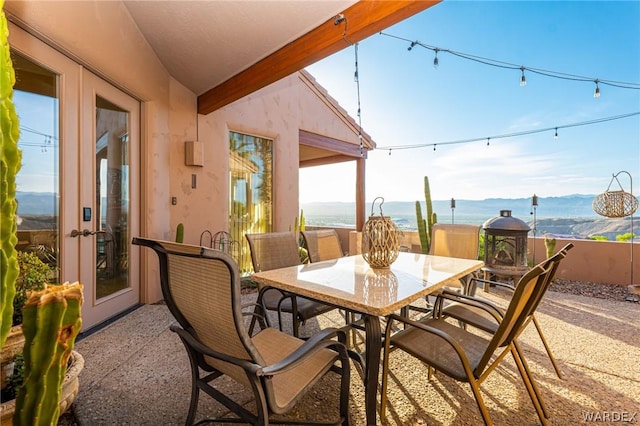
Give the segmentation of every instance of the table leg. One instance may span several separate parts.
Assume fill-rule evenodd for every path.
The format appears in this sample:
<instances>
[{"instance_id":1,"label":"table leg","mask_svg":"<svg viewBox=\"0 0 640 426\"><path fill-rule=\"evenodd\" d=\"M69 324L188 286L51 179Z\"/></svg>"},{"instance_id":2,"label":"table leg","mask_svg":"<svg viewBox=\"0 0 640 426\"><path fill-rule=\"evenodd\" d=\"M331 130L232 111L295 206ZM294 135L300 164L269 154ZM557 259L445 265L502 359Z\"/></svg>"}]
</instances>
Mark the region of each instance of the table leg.
<instances>
[{"instance_id":1,"label":"table leg","mask_svg":"<svg viewBox=\"0 0 640 426\"><path fill-rule=\"evenodd\" d=\"M366 350L365 383L365 403L367 426L376 425L376 413L378 381L380 362L380 357L382 345L380 321L377 316L368 315L364 315L365 332L366 336L365 346Z\"/></svg>"}]
</instances>

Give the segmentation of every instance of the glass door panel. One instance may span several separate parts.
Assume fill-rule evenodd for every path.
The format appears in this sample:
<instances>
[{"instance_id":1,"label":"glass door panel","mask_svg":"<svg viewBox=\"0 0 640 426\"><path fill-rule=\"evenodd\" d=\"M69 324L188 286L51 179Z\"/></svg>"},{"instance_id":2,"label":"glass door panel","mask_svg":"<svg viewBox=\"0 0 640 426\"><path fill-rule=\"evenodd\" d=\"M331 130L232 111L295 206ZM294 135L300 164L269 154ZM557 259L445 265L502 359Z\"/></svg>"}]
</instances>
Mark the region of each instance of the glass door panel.
<instances>
[{"instance_id":1,"label":"glass door panel","mask_svg":"<svg viewBox=\"0 0 640 426\"><path fill-rule=\"evenodd\" d=\"M272 231L273 185L273 140L235 132L230 132L229 139L229 180L230 184L229 215L229 230L232 240L238 243L238 252L234 254L239 265L241 274L246 275L252 272L252 267L249 248L245 237L245 233L262 233Z\"/></svg>"},{"instance_id":2,"label":"glass door panel","mask_svg":"<svg viewBox=\"0 0 640 426\"><path fill-rule=\"evenodd\" d=\"M33 61L16 51L12 51L12 60L16 75L16 84L14 88L14 101L20 121L20 135L18 146L22 153L22 166L16 178L18 207L18 242L16 247L18 251L30 254L51 267L50 282L59 282L59 201L60 197L59 178L59 116L58 75ZM24 256L25 262L31 263L38 260Z\"/></svg>"},{"instance_id":3,"label":"glass door panel","mask_svg":"<svg viewBox=\"0 0 640 426\"><path fill-rule=\"evenodd\" d=\"M96 138L95 156L96 174L95 215L94 222L96 250L96 299L100 299L129 287L127 253L128 242L129 202L129 183L128 146L130 113L97 95L95 100L96 106L95 132Z\"/></svg>"},{"instance_id":4,"label":"glass door panel","mask_svg":"<svg viewBox=\"0 0 640 426\"><path fill-rule=\"evenodd\" d=\"M130 172L130 164L136 164L139 135L139 102L93 74L85 70L83 74L83 84L80 157L81 161L80 181L84 229L88 229L89 234L80 238L81 252L93 254L92 259L81 266L81 272L85 285L85 306L89 301L92 306L84 311L83 320L90 324L97 324L138 303L140 299L137 259L132 259L131 255L137 255L136 251L130 252L131 231L138 228L137 209L138 203L131 195L138 185L138 180Z\"/></svg>"}]
</instances>

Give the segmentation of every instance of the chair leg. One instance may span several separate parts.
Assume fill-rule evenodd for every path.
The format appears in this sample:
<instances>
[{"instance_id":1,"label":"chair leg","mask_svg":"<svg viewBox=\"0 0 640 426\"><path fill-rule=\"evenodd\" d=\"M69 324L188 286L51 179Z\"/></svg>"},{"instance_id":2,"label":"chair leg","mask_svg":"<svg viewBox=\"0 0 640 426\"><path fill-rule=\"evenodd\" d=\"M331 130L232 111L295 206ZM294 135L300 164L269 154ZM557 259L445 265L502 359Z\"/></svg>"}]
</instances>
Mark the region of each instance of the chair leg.
<instances>
[{"instance_id":1,"label":"chair leg","mask_svg":"<svg viewBox=\"0 0 640 426\"><path fill-rule=\"evenodd\" d=\"M563 379L563 375L551 350L544 336L540 326L536 318L535 314L532 315L532 319L540 338L551 361L558 378Z\"/></svg>"},{"instance_id":2,"label":"chair leg","mask_svg":"<svg viewBox=\"0 0 640 426\"><path fill-rule=\"evenodd\" d=\"M520 374L523 381L542 424L546 426L549 416L546 407L542 399L541 394L534 380L533 379L526 361L523 355L522 350L518 343L514 340L511 352Z\"/></svg>"},{"instance_id":3,"label":"chair leg","mask_svg":"<svg viewBox=\"0 0 640 426\"><path fill-rule=\"evenodd\" d=\"M388 382L390 349L390 345L392 324L392 320L390 318L386 327L384 340L383 355L383 359L382 378L380 396L380 418L383 422L386 417L387 393Z\"/></svg>"},{"instance_id":4,"label":"chair leg","mask_svg":"<svg viewBox=\"0 0 640 426\"><path fill-rule=\"evenodd\" d=\"M197 361L197 356L190 348L184 339L181 336L180 338L188 354L190 365L192 379L191 382L191 395L188 414L184 424L188 426L193 424L194 422L198 405L199 393L198 381L200 378L200 372Z\"/></svg>"},{"instance_id":5,"label":"chair leg","mask_svg":"<svg viewBox=\"0 0 640 426\"><path fill-rule=\"evenodd\" d=\"M342 426L350 426L349 410L350 380L350 375L349 354L347 353L345 358L342 358L341 366L342 368L341 376L340 407L340 414L342 418Z\"/></svg>"},{"instance_id":6,"label":"chair leg","mask_svg":"<svg viewBox=\"0 0 640 426\"><path fill-rule=\"evenodd\" d=\"M488 411L485 404L479 388L478 382L474 380L470 380L469 382L477 404L479 410L486 426L492 426L493 424Z\"/></svg>"}]
</instances>

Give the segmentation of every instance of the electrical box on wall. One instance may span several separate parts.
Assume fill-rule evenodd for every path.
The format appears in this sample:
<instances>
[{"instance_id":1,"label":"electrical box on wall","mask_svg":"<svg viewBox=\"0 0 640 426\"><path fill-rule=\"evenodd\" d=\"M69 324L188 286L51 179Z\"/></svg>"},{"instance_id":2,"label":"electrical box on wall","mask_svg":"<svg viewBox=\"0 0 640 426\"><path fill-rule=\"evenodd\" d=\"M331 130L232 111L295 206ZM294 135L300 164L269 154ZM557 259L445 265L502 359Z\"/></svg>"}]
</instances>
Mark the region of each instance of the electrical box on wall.
<instances>
[{"instance_id":1,"label":"electrical box on wall","mask_svg":"<svg viewBox=\"0 0 640 426\"><path fill-rule=\"evenodd\" d=\"M185 141L185 165L192 166L198 166L200 167L204 166L203 143L199 141Z\"/></svg>"}]
</instances>

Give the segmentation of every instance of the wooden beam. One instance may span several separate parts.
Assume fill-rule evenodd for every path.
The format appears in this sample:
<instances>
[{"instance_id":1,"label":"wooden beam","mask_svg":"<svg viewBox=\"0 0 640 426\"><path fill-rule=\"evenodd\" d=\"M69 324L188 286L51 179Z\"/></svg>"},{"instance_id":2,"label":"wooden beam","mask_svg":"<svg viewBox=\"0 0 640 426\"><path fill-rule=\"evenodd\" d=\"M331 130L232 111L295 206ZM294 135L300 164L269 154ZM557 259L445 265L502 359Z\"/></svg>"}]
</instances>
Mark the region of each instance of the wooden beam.
<instances>
[{"instance_id":1,"label":"wooden beam","mask_svg":"<svg viewBox=\"0 0 640 426\"><path fill-rule=\"evenodd\" d=\"M198 96L198 113L206 115L245 96L281 79L309 65L368 37L440 2L442 0L362 0L343 11L347 31L343 38L345 23L334 25L334 20L330 19L313 30L292 42L217 86Z\"/></svg>"},{"instance_id":2,"label":"wooden beam","mask_svg":"<svg viewBox=\"0 0 640 426\"><path fill-rule=\"evenodd\" d=\"M299 144L318 148L350 156L356 158L363 157L365 150L361 153L360 146L347 142L326 136L299 129Z\"/></svg>"},{"instance_id":3,"label":"wooden beam","mask_svg":"<svg viewBox=\"0 0 640 426\"><path fill-rule=\"evenodd\" d=\"M331 156L312 159L306 160L301 160L299 163L299 168L313 167L318 166L333 164L350 161L356 161L357 159L353 157L349 156L341 155L334 155L336 156Z\"/></svg>"}]
</instances>

